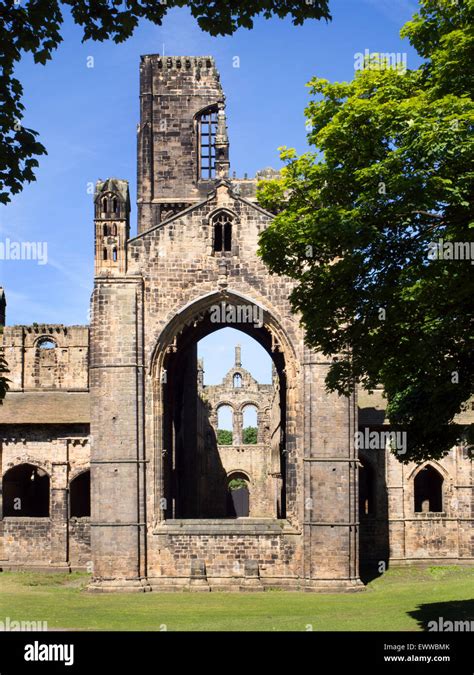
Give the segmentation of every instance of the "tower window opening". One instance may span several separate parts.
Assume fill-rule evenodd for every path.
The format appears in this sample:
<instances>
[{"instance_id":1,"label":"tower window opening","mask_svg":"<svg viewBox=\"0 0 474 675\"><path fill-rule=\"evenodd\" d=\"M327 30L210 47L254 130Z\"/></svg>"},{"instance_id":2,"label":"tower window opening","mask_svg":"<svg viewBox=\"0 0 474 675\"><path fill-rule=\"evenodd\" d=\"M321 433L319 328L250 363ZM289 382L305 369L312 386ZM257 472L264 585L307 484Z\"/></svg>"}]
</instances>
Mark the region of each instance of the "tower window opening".
<instances>
[{"instance_id":1,"label":"tower window opening","mask_svg":"<svg viewBox=\"0 0 474 675\"><path fill-rule=\"evenodd\" d=\"M117 213L118 207L118 202L117 198L114 197L112 201L112 211L115 215Z\"/></svg>"},{"instance_id":2,"label":"tower window opening","mask_svg":"<svg viewBox=\"0 0 474 675\"><path fill-rule=\"evenodd\" d=\"M238 388L242 387L242 378L241 374L237 373L236 373L233 378L233 384L234 388Z\"/></svg>"},{"instance_id":3,"label":"tower window opening","mask_svg":"<svg viewBox=\"0 0 474 675\"><path fill-rule=\"evenodd\" d=\"M105 196L102 201L102 211L105 213L109 212L108 211L108 200Z\"/></svg>"},{"instance_id":4,"label":"tower window opening","mask_svg":"<svg viewBox=\"0 0 474 675\"><path fill-rule=\"evenodd\" d=\"M117 250L115 247L113 250L113 261L116 262L117 262L117 258L118 258L117 254Z\"/></svg>"},{"instance_id":5,"label":"tower window opening","mask_svg":"<svg viewBox=\"0 0 474 675\"><path fill-rule=\"evenodd\" d=\"M103 235L106 236L108 235L108 226L105 224L104 223L103 230Z\"/></svg>"},{"instance_id":6,"label":"tower window opening","mask_svg":"<svg viewBox=\"0 0 474 675\"><path fill-rule=\"evenodd\" d=\"M217 109L212 109L202 114L199 118L199 160L200 178L206 180L215 178L216 173L215 169L216 155L216 150L215 143L217 127Z\"/></svg>"},{"instance_id":7,"label":"tower window opening","mask_svg":"<svg viewBox=\"0 0 474 675\"><path fill-rule=\"evenodd\" d=\"M108 255L107 250L105 247L103 250L103 260L107 260L108 259Z\"/></svg>"}]
</instances>

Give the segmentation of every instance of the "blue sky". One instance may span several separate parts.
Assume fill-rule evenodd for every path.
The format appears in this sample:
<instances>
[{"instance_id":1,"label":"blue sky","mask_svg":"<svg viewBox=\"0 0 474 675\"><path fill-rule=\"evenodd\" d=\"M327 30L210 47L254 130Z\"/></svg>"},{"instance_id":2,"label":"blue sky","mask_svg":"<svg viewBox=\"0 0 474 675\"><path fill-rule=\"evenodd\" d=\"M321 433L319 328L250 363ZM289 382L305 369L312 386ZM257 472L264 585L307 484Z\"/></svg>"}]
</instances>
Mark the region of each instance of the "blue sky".
<instances>
[{"instance_id":1,"label":"blue sky","mask_svg":"<svg viewBox=\"0 0 474 675\"><path fill-rule=\"evenodd\" d=\"M36 182L29 185L6 207L0 206L0 240L47 242L49 263L39 266L36 261L0 261L0 282L7 294L7 324L41 323L86 324L93 277L93 216L91 188L97 179L115 176L130 180L132 203L132 233L136 232L136 126L139 118L138 99L138 71L140 54L161 52L171 55L211 54L215 57L226 95L232 172L252 175L265 166L279 167L278 146L287 145L303 152L306 148L304 108L309 99L306 84L314 75L337 81L353 78L355 53L364 51L407 52L409 67L416 67L420 60L407 42L399 40L399 29L417 8L416 0L331 0L332 23L311 21L297 28L288 19L257 20L253 31L239 29L233 37L214 38L202 32L186 9L169 11L162 28L143 21L132 38L123 44L81 42L81 31L67 18L63 31L64 41L47 66L35 65L28 55L16 71L24 86L25 126L36 129L49 154L41 159ZM200 351L207 363L206 382L218 381L233 363L234 333L220 331L207 339ZM263 381L268 381L269 363L265 364L258 347L240 332L245 364ZM87 68L88 57L93 57L94 68ZM238 56L240 68L233 67Z\"/></svg>"}]
</instances>

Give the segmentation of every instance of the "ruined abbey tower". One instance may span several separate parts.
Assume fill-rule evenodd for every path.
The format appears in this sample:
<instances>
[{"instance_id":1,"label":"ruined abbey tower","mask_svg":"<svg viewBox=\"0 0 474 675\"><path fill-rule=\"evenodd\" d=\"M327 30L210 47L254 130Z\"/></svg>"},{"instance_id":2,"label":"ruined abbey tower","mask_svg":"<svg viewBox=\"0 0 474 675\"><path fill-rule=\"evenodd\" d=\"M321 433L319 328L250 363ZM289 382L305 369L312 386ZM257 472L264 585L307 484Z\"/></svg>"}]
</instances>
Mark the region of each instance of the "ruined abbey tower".
<instances>
[{"instance_id":1,"label":"ruined abbey tower","mask_svg":"<svg viewBox=\"0 0 474 675\"><path fill-rule=\"evenodd\" d=\"M326 393L324 381L329 365L328 359L306 348L298 317L291 313L288 298L293 286L288 279L270 275L257 254L259 235L273 217L256 203L256 179L230 177L225 98L212 57L169 57L143 56L140 68L140 121L138 131L138 233L130 232L130 204L127 180L116 178L98 181L94 197L95 273L90 326L5 326L2 347L10 369L11 388L0 411L3 508L0 524L0 565L4 570L27 566L90 569L92 590L255 590L273 587L304 590L360 590L359 562L472 562L472 463L464 448L454 448L443 461L405 466L386 449L357 451L354 436L358 428L386 429L382 393L346 398ZM197 342L228 324L257 340L273 360L273 384L261 386L243 366L239 356L221 385L205 387L197 354ZM224 402L234 408L233 442L226 446L217 441L217 408ZM253 403L258 409L256 438L247 443L239 420L244 406ZM233 485L241 496L229 495Z\"/></svg>"}]
</instances>

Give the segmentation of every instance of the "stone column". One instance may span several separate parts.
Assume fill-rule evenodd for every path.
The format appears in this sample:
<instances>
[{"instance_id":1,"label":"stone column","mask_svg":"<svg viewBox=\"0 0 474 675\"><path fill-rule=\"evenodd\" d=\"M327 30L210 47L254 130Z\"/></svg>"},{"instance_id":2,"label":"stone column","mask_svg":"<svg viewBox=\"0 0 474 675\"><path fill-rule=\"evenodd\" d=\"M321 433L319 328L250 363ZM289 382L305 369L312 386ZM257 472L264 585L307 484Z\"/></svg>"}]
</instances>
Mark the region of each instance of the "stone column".
<instances>
[{"instance_id":1,"label":"stone column","mask_svg":"<svg viewBox=\"0 0 474 675\"><path fill-rule=\"evenodd\" d=\"M93 566L93 580L89 590L108 590L141 591L149 589L146 580L146 537L143 396L143 351L142 278L96 278L93 300L94 305L90 347L91 401L91 486L92 490L91 539Z\"/></svg>"},{"instance_id":2,"label":"stone column","mask_svg":"<svg viewBox=\"0 0 474 675\"><path fill-rule=\"evenodd\" d=\"M362 590L363 586L359 579L358 562L357 460L354 439L356 415L355 397L342 397L336 394L328 395L325 389L325 378L330 364L325 358L305 349L304 366L304 469L304 573L306 590Z\"/></svg>"},{"instance_id":3,"label":"stone column","mask_svg":"<svg viewBox=\"0 0 474 675\"><path fill-rule=\"evenodd\" d=\"M237 446L242 444L242 425L243 417L242 412L235 410L233 412L233 445Z\"/></svg>"},{"instance_id":4,"label":"stone column","mask_svg":"<svg viewBox=\"0 0 474 675\"><path fill-rule=\"evenodd\" d=\"M51 553L51 566L60 570L69 571L68 530L68 440L64 439L60 439L52 444L54 456L57 461L52 462L50 489Z\"/></svg>"}]
</instances>

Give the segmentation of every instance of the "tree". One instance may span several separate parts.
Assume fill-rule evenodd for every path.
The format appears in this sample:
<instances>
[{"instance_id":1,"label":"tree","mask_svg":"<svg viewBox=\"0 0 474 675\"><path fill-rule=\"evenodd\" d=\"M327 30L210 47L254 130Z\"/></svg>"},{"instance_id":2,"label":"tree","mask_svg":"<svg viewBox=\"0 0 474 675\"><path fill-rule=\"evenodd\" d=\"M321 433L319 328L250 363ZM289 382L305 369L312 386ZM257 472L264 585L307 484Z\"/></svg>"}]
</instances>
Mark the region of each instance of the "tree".
<instances>
[{"instance_id":1,"label":"tree","mask_svg":"<svg viewBox=\"0 0 474 675\"><path fill-rule=\"evenodd\" d=\"M232 431L223 429L218 429L217 432L217 441L218 445L232 445L233 437Z\"/></svg>"},{"instance_id":2,"label":"tree","mask_svg":"<svg viewBox=\"0 0 474 675\"><path fill-rule=\"evenodd\" d=\"M259 203L277 215L260 239L260 253L272 272L285 275L296 281L291 297L292 310L301 314L308 344L328 356L336 355L326 379L327 390L348 394L357 383L370 391L380 384L384 388L390 422L406 430L408 449L402 461L442 457L468 430L461 430L453 421L473 392L473 358L474 336L472 314L474 248L472 214L473 35L471 29L474 10L474 0L421 0L419 13L403 27L401 35L408 38L425 62L418 69L408 69L391 64L382 55L370 55L351 82L333 83L315 77L308 85L313 97L305 112L311 128L307 136L314 150L297 157L295 150L282 148L281 157L285 163L279 179L259 184Z\"/></svg>"},{"instance_id":3,"label":"tree","mask_svg":"<svg viewBox=\"0 0 474 675\"><path fill-rule=\"evenodd\" d=\"M21 123L24 107L21 100L23 92L21 83L13 76L14 68L24 53L31 52L36 63L46 64L62 40L61 31L63 20L62 8L69 9L75 23L83 28L83 40L103 41L109 39L119 44L131 36L141 19L147 19L160 26L169 9L176 7L188 7L202 29L212 35L231 35L239 27L252 28L254 16L262 15L267 19L274 15L279 17L292 16L294 24L299 25L307 19L330 19L328 0L312 0L308 2L290 3L279 0L243 0L239 1L217 0L210 2L200 0L100 0L29 0L25 3L17 3L12 0L0 0L0 87L2 92L0 114L0 203L7 203L13 194L20 192L25 182L30 182L35 179L34 170L38 165L37 157L46 154L46 149L38 140L38 132L23 127Z\"/></svg>"},{"instance_id":4,"label":"tree","mask_svg":"<svg viewBox=\"0 0 474 675\"><path fill-rule=\"evenodd\" d=\"M243 444L256 444L257 442L257 438L258 432L257 427L253 427L249 426L250 427L245 427L243 430Z\"/></svg>"}]
</instances>

